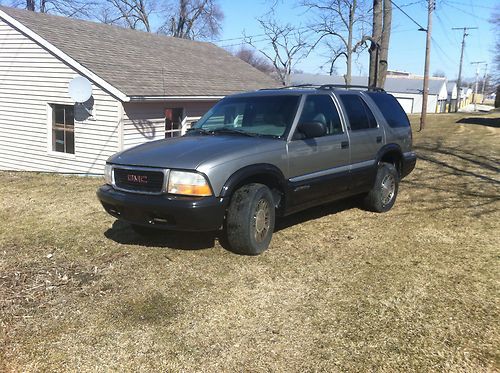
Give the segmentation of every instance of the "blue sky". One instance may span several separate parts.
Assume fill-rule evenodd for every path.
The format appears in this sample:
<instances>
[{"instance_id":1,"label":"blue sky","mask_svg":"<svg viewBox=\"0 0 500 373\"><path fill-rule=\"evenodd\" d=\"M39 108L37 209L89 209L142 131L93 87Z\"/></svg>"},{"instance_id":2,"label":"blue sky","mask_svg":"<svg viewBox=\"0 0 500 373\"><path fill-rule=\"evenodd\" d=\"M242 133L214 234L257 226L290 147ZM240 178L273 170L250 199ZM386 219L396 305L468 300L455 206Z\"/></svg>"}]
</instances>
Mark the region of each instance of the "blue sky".
<instances>
[{"instance_id":1,"label":"blue sky","mask_svg":"<svg viewBox=\"0 0 500 373\"><path fill-rule=\"evenodd\" d=\"M469 63L476 61L487 61L490 69L492 65L494 41L495 36L492 26L488 21L492 16L494 9L500 9L500 1L492 0L477 1L469 0L436 0L436 10L433 17L433 40L431 52L431 73L441 69L449 79L457 79L462 32L450 30L454 27L478 27L478 30L470 30L466 42L463 70L463 77L471 78L475 76L475 67ZM425 33L417 31L418 27L399 10L393 7L393 21L389 57L389 69L400 70L422 75L424 67ZM225 15L221 39L229 39L241 37L243 30L249 35L262 34L257 21L267 10L271 1L261 0L248 1L242 0L219 0ZM289 22L300 27L311 23L311 17L304 13L304 9L296 6L297 0L282 0L279 10L279 20L285 23ZM426 0L392 0L421 25L427 27ZM320 66L324 64L327 51L323 46L295 67L310 73L322 73ZM353 75L367 74L368 53L364 52L353 66ZM230 49L237 49L239 46L232 46L242 40L229 40L216 43L222 46L232 45ZM345 73L345 63L343 59L337 63L338 73ZM484 72L484 64L481 68L481 76ZM265 47L265 41L258 44Z\"/></svg>"}]
</instances>

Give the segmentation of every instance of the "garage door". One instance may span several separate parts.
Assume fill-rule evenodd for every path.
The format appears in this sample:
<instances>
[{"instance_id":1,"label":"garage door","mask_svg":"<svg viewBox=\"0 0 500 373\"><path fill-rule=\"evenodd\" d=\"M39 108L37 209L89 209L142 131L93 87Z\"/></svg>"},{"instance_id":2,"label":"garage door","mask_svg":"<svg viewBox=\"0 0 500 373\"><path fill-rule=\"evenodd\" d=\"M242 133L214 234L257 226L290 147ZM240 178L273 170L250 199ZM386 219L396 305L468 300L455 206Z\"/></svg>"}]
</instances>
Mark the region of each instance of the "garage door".
<instances>
[{"instance_id":1,"label":"garage door","mask_svg":"<svg viewBox=\"0 0 500 373\"><path fill-rule=\"evenodd\" d=\"M396 98L406 113L413 113L413 98L406 98L396 97Z\"/></svg>"}]
</instances>

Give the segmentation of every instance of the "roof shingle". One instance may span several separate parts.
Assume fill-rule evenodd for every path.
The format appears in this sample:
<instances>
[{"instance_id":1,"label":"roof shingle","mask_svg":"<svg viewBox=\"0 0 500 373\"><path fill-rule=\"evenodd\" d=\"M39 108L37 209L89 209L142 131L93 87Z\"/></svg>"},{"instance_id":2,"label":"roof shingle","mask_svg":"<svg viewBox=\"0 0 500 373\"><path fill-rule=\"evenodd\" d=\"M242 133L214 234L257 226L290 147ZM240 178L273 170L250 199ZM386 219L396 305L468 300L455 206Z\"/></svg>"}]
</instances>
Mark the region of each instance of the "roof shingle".
<instances>
[{"instance_id":1,"label":"roof shingle","mask_svg":"<svg viewBox=\"0 0 500 373\"><path fill-rule=\"evenodd\" d=\"M0 9L65 53L104 80L128 96L220 96L238 92L258 89L278 85L274 80L212 43L187 40L123 28L115 26L51 15L43 14L12 8L0 7Z\"/></svg>"}]
</instances>

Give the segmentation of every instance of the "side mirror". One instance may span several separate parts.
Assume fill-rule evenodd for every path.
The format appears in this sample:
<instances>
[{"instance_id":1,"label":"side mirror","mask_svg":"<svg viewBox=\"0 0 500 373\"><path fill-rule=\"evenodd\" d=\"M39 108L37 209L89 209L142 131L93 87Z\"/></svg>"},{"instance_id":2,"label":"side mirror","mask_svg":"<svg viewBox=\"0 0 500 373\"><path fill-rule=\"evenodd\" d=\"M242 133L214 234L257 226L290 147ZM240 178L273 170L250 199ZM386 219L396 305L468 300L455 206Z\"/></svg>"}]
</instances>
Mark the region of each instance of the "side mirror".
<instances>
[{"instance_id":1,"label":"side mirror","mask_svg":"<svg viewBox=\"0 0 500 373\"><path fill-rule=\"evenodd\" d=\"M327 133L327 129L325 124L321 122L317 121L312 121L310 122L305 122L299 123L298 127L298 131L304 135L306 139L309 138L321 137L326 135Z\"/></svg>"}]
</instances>

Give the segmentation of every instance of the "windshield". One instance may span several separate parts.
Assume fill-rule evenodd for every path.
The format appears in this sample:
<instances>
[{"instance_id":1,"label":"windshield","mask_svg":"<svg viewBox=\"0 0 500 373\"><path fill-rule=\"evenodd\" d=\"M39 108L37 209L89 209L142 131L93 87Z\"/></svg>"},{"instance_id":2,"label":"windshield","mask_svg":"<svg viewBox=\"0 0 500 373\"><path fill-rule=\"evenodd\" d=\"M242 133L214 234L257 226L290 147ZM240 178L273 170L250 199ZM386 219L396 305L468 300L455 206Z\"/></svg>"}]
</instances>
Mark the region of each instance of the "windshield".
<instances>
[{"instance_id":1,"label":"windshield","mask_svg":"<svg viewBox=\"0 0 500 373\"><path fill-rule=\"evenodd\" d=\"M299 100L299 96L287 95L281 96L236 97L230 97L222 100L203 116L193 128L214 133L220 132L221 133L239 133L258 136L282 137L291 125L296 112Z\"/></svg>"}]
</instances>

